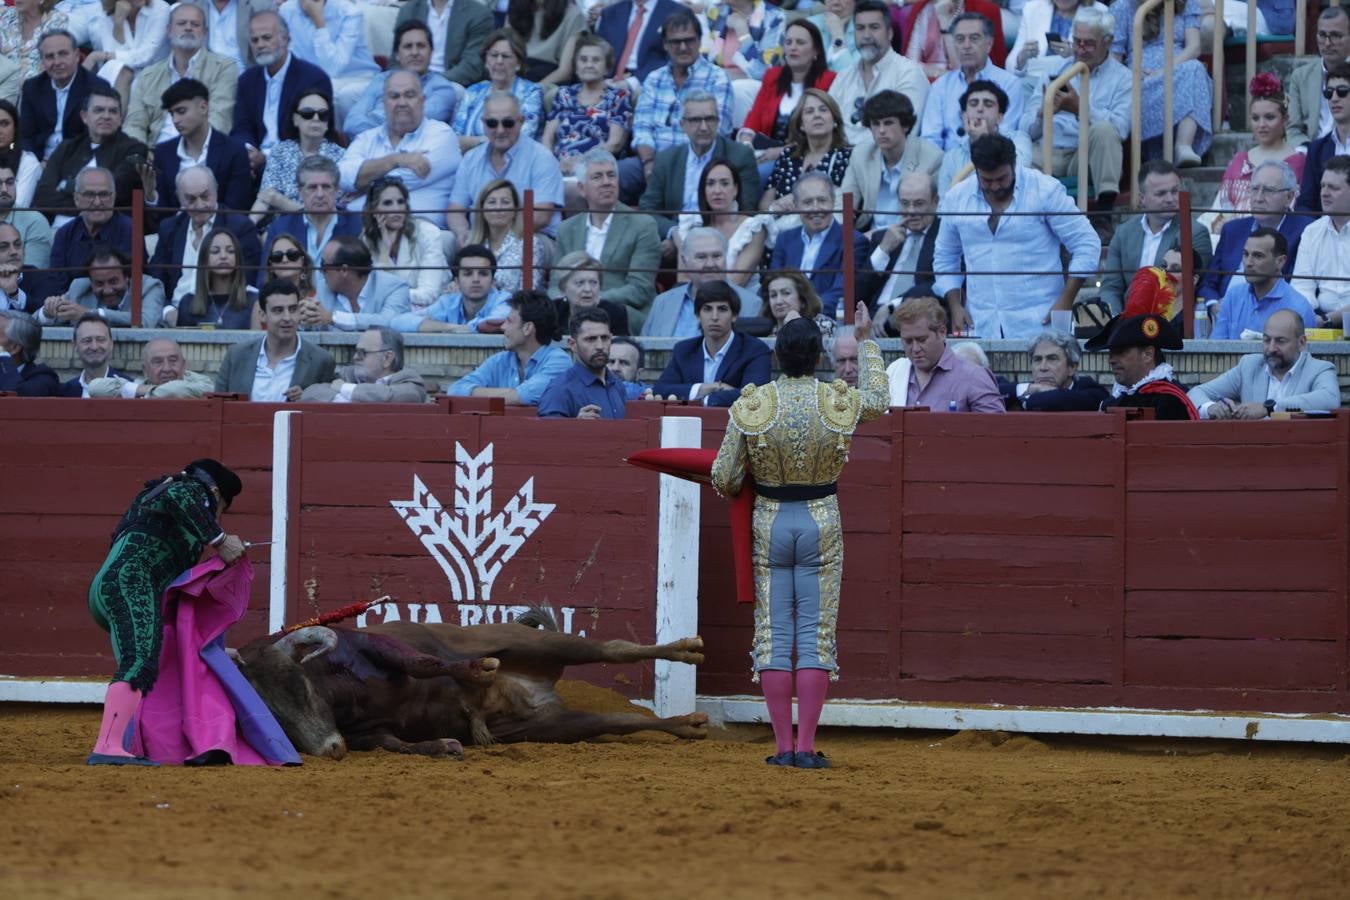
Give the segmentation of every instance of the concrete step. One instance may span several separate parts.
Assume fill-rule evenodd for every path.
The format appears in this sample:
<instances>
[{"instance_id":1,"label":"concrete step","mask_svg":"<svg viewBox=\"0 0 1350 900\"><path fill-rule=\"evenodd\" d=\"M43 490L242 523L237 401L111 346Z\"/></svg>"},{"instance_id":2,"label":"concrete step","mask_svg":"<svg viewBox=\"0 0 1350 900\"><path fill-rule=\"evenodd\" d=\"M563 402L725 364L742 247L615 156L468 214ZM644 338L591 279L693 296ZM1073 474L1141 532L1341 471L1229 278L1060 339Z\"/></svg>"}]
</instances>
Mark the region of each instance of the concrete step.
<instances>
[{"instance_id":1,"label":"concrete step","mask_svg":"<svg viewBox=\"0 0 1350 900\"><path fill-rule=\"evenodd\" d=\"M1224 170L1237 154L1251 147L1253 140L1251 132L1233 132L1229 131L1215 135L1214 140L1205 158L1208 164Z\"/></svg>"},{"instance_id":2,"label":"concrete step","mask_svg":"<svg viewBox=\"0 0 1350 900\"><path fill-rule=\"evenodd\" d=\"M1183 188L1191 194L1191 204L1193 208L1207 208L1211 206L1217 194L1225 167L1221 166L1202 166L1182 170L1183 178Z\"/></svg>"}]
</instances>

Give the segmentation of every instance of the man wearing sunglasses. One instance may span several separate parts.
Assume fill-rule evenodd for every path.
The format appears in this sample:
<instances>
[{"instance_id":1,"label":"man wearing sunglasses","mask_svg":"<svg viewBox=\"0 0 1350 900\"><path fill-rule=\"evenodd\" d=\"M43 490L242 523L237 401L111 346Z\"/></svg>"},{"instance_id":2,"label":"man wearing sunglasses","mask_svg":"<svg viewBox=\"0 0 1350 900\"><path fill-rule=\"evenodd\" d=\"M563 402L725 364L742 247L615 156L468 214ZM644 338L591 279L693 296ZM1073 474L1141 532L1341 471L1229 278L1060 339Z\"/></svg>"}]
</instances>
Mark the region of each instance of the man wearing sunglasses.
<instances>
[{"instance_id":1,"label":"man wearing sunglasses","mask_svg":"<svg viewBox=\"0 0 1350 900\"><path fill-rule=\"evenodd\" d=\"M1328 102L1323 96L1327 72L1332 65L1350 60L1350 13L1342 6L1331 6L1323 10L1317 22L1316 37L1319 57L1297 66L1285 82L1290 120L1286 137L1291 146L1300 146L1325 135L1330 130L1332 121Z\"/></svg>"},{"instance_id":2,"label":"man wearing sunglasses","mask_svg":"<svg viewBox=\"0 0 1350 900\"><path fill-rule=\"evenodd\" d=\"M1320 193L1323 173L1331 157L1350 155L1350 63L1342 61L1329 66L1324 88L1322 93L1328 104L1333 124L1328 132L1308 145L1300 193L1296 206L1300 211L1322 212Z\"/></svg>"}]
</instances>

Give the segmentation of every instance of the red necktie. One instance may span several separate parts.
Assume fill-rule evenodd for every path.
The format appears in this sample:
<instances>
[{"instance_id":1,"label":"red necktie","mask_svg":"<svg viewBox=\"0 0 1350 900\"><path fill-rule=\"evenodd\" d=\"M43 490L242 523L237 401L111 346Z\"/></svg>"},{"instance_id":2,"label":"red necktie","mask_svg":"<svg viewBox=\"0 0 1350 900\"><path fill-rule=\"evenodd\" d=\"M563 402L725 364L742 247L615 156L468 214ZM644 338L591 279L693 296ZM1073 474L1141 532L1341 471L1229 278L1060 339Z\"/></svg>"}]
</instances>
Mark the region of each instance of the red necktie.
<instances>
[{"instance_id":1,"label":"red necktie","mask_svg":"<svg viewBox=\"0 0 1350 900\"><path fill-rule=\"evenodd\" d=\"M625 44L622 52L617 60L615 74L615 78L622 77L626 69L626 64L636 48L642 28L644 17L644 4L638 0L634 4L635 12L629 27Z\"/></svg>"}]
</instances>

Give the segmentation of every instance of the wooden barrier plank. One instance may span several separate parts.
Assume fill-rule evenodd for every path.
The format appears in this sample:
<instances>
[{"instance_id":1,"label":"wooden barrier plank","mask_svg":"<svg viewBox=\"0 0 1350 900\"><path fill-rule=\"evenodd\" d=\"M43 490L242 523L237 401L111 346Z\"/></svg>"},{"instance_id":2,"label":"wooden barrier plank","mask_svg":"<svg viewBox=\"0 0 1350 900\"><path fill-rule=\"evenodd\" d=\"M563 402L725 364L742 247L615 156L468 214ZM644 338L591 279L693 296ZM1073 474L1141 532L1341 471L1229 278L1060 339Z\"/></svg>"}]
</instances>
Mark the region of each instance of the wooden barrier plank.
<instances>
[{"instance_id":1,"label":"wooden barrier plank","mask_svg":"<svg viewBox=\"0 0 1350 900\"><path fill-rule=\"evenodd\" d=\"M935 584L910 584L905 586L901 600L904 626L907 630L927 632L1087 635L1105 636L1114 634L1116 612L1113 587L1108 585L1021 585L1014 587L995 585L961 585L957 587Z\"/></svg>"},{"instance_id":2,"label":"wooden barrier plank","mask_svg":"<svg viewBox=\"0 0 1350 900\"><path fill-rule=\"evenodd\" d=\"M1143 445L1155 448L1173 447L1178 448L1227 445L1236 446L1265 445L1274 449L1294 445L1335 445L1341 440L1336 419L1299 419L1262 421L1258 423L1234 421L1228 422L1209 422L1190 428L1178 429L1165 422L1137 420L1128 423L1127 438L1131 446Z\"/></svg>"},{"instance_id":3,"label":"wooden barrier plank","mask_svg":"<svg viewBox=\"0 0 1350 900\"><path fill-rule=\"evenodd\" d=\"M966 414L950 416L944 412L907 410L900 414L905 420L903 427L907 440L925 440L938 436L966 439L1001 438L1039 440L1060 439L1071 440L1090 439L1108 441L1116 439L1117 429L1110 417L1095 413L1022 413L1012 416L993 414ZM879 428L877 423L872 423L863 430ZM893 409L887 416L898 415Z\"/></svg>"},{"instance_id":4,"label":"wooden barrier plank","mask_svg":"<svg viewBox=\"0 0 1350 900\"><path fill-rule=\"evenodd\" d=\"M1022 681L1109 683L1112 675L1109 637L1091 636L984 634L962 634L908 631L901 635L902 677L936 681L1015 680Z\"/></svg>"},{"instance_id":5,"label":"wooden barrier plank","mask_svg":"<svg viewBox=\"0 0 1350 900\"><path fill-rule=\"evenodd\" d=\"M1320 489L1335 485L1338 467L1345 464L1344 454L1333 444L1243 445L1189 445L1155 444L1131 442L1129 446L1129 466L1127 481L1131 493L1141 491L1219 492L1236 490L1259 491L1279 491Z\"/></svg>"},{"instance_id":6,"label":"wooden barrier plank","mask_svg":"<svg viewBox=\"0 0 1350 900\"><path fill-rule=\"evenodd\" d=\"M1114 468L1106 440L1098 438L1076 438L1051 435L1024 438L993 435L974 436L940 434L929 436L906 435L904 449L906 482L957 482L1002 484L1009 481L1025 484L1063 485L1067 484L1108 486L1114 483Z\"/></svg>"},{"instance_id":7,"label":"wooden barrier plank","mask_svg":"<svg viewBox=\"0 0 1350 900\"><path fill-rule=\"evenodd\" d=\"M1191 637L1229 639L1291 639L1324 640L1335 634L1344 602L1340 595L1331 591L1134 591L1127 592L1127 637Z\"/></svg>"},{"instance_id":8,"label":"wooden barrier plank","mask_svg":"<svg viewBox=\"0 0 1350 900\"><path fill-rule=\"evenodd\" d=\"M1323 540L1336 533L1342 508L1333 484L1326 489L1273 491L1247 490L1205 491L1132 491L1128 493L1127 506L1131 532L1157 538L1178 538L1198 534L1211 539L1258 539L1276 536L1289 540Z\"/></svg>"},{"instance_id":9,"label":"wooden barrier plank","mask_svg":"<svg viewBox=\"0 0 1350 900\"><path fill-rule=\"evenodd\" d=\"M1117 552L1117 545L1109 539L1095 537L990 535L935 535L907 532L904 538L903 559L905 583L964 584L1106 584L1111 577L1111 563Z\"/></svg>"},{"instance_id":10,"label":"wooden barrier plank","mask_svg":"<svg viewBox=\"0 0 1350 900\"><path fill-rule=\"evenodd\" d=\"M1113 536L1116 516L1112 505L1117 491L1114 487L1009 483L996 485L955 482L912 482L907 487L903 512L904 527L909 531L933 534L944 533L970 533L1024 535Z\"/></svg>"},{"instance_id":11,"label":"wooden barrier plank","mask_svg":"<svg viewBox=\"0 0 1350 900\"><path fill-rule=\"evenodd\" d=\"M1318 590L1339 582L1339 548L1335 540L1261 540L1211 539L1185 536L1169 538L1131 538L1127 543L1126 590Z\"/></svg>"},{"instance_id":12,"label":"wooden barrier plank","mask_svg":"<svg viewBox=\"0 0 1350 900\"><path fill-rule=\"evenodd\" d=\"M1133 685L1209 688L1229 690L1239 688L1326 691L1334 690L1338 681L1340 664L1335 640L1241 640L1128 638L1125 643L1126 661L1126 684Z\"/></svg>"},{"instance_id":13,"label":"wooden barrier plank","mask_svg":"<svg viewBox=\"0 0 1350 900\"><path fill-rule=\"evenodd\" d=\"M1339 693L1304 690L1272 690L1247 688L1207 687L1203 688L1142 686L1130 685L1122 691L1119 704L1145 709L1257 712L1319 714L1346 713L1343 697Z\"/></svg>"}]
</instances>

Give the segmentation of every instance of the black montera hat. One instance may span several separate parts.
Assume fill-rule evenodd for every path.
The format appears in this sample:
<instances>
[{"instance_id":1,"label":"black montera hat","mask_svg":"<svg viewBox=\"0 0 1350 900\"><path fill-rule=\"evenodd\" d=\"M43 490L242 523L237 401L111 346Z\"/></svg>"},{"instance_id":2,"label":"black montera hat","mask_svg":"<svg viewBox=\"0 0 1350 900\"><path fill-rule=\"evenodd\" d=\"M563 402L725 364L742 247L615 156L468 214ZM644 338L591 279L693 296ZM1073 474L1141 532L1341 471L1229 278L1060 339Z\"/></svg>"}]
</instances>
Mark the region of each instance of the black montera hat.
<instances>
[{"instance_id":1,"label":"black montera hat","mask_svg":"<svg viewBox=\"0 0 1350 900\"><path fill-rule=\"evenodd\" d=\"M1176 330L1164 317L1156 314L1146 314L1128 316L1116 315L1097 334L1085 343L1086 350L1114 349L1149 346L1167 350L1179 350L1183 348L1183 340Z\"/></svg>"},{"instance_id":2,"label":"black montera hat","mask_svg":"<svg viewBox=\"0 0 1350 900\"><path fill-rule=\"evenodd\" d=\"M201 458L191 462L184 468L190 473L194 472L206 475L220 492L227 507L231 504L233 500L242 490L242 483L239 477L231 470L215 459L209 458Z\"/></svg>"}]
</instances>

